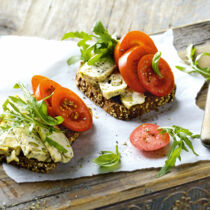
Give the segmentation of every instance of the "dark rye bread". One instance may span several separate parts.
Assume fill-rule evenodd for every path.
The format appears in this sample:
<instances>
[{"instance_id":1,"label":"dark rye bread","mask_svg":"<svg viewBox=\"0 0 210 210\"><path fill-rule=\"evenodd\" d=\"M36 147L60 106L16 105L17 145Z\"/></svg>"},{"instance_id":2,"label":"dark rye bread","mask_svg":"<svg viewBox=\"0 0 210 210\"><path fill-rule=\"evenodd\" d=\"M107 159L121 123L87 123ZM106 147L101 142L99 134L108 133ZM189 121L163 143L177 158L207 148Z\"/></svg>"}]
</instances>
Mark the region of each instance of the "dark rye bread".
<instances>
[{"instance_id":1,"label":"dark rye bread","mask_svg":"<svg viewBox=\"0 0 210 210\"><path fill-rule=\"evenodd\" d=\"M108 99L104 98L98 84L94 84L89 82L88 80L83 78L79 72L77 72L76 77L76 84L77 86L80 90L82 92L96 104L102 108L113 117L123 120L129 120L133 118L135 118L144 114L152 110L156 110L159 107L163 105L172 101L175 98L176 86L169 95L162 97L155 96L148 93L144 94L146 95L145 101L143 104L137 105L132 106L130 109L126 108L121 102L119 97L115 97L108 100Z\"/></svg>"},{"instance_id":2,"label":"dark rye bread","mask_svg":"<svg viewBox=\"0 0 210 210\"><path fill-rule=\"evenodd\" d=\"M19 162L13 161L9 163L15 166L31 170L31 171L39 173L47 173L54 169L56 167L57 163L51 162L45 162L39 161L35 159L29 159L22 154L24 153L22 153L17 157L19 158ZM62 131L64 131L64 132L66 136L69 140L71 144L72 144L79 135L79 133L68 129L61 125L62 126L59 126ZM0 164L6 162L6 158L5 155L0 155Z\"/></svg>"}]
</instances>

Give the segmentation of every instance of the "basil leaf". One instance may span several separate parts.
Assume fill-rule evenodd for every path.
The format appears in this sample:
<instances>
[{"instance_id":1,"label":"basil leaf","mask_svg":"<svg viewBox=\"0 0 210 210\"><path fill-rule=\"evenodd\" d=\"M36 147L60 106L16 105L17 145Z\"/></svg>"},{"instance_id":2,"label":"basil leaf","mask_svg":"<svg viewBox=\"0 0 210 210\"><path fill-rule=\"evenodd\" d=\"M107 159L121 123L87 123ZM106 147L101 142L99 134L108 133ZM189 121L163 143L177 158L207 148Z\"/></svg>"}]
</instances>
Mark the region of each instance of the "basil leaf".
<instances>
[{"instance_id":1,"label":"basil leaf","mask_svg":"<svg viewBox=\"0 0 210 210\"><path fill-rule=\"evenodd\" d=\"M108 168L112 168L113 166L113 168L119 164L120 162L120 154L118 150L118 146L116 146L116 154L110 151L102 151L100 156L99 156L92 161L102 167Z\"/></svg>"},{"instance_id":2,"label":"basil leaf","mask_svg":"<svg viewBox=\"0 0 210 210\"><path fill-rule=\"evenodd\" d=\"M152 66L153 70L158 76L162 78L163 77L159 70L159 66L158 68L160 58L161 56L161 52L157 52L154 56L152 62Z\"/></svg>"}]
</instances>

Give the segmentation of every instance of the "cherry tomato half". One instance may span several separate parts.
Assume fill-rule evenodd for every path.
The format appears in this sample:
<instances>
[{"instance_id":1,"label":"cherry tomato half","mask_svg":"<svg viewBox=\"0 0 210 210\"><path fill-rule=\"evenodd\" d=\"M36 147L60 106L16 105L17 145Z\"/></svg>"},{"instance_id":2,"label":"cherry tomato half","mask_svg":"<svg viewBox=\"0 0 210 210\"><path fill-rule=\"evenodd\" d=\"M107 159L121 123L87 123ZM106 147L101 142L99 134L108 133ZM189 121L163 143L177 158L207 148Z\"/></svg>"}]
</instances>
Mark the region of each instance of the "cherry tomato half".
<instances>
[{"instance_id":1,"label":"cherry tomato half","mask_svg":"<svg viewBox=\"0 0 210 210\"><path fill-rule=\"evenodd\" d=\"M46 98L46 97L51 95L55 90L56 88L61 87L59 84L52 80L48 79L44 79L40 81L36 90L35 94L34 94L37 100L40 100ZM54 112L52 106L52 95L51 97L45 100L47 106L48 112L49 115L54 116Z\"/></svg>"},{"instance_id":2,"label":"cherry tomato half","mask_svg":"<svg viewBox=\"0 0 210 210\"><path fill-rule=\"evenodd\" d=\"M63 117L64 119L63 125L68 128L74 131L79 131L77 132L85 131L89 130L92 126L92 117L90 111L86 105L82 100L80 97L70 90L66 88L61 87L57 87L59 88L56 88L54 93L52 97L52 106L55 114Z\"/></svg>"},{"instance_id":3,"label":"cherry tomato half","mask_svg":"<svg viewBox=\"0 0 210 210\"><path fill-rule=\"evenodd\" d=\"M143 56L150 53L155 53L155 50L146 46L142 45L143 46L136 46L129 49L126 53L121 56L118 63L119 65L119 69L122 76L128 86L135 91L142 93L146 92L145 91L145 89L141 83L138 77L137 68L138 70L138 63L142 56Z\"/></svg>"},{"instance_id":4,"label":"cherry tomato half","mask_svg":"<svg viewBox=\"0 0 210 210\"><path fill-rule=\"evenodd\" d=\"M31 82L33 94L34 92L34 95L39 84L42 80L50 80L48 78L40 75L34 75L32 78Z\"/></svg>"},{"instance_id":5,"label":"cherry tomato half","mask_svg":"<svg viewBox=\"0 0 210 210\"><path fill-rule=\"evenodd\" d=\"M143 32L139 31L131 31L124 35L118 43L115 48L114 55L115 61L118 66L118 64L119 58L129 49L135 46L141 46L143 45L149 47L155 52L157 52L157 49L153 41L148 35Z\"/></svg>"},{"instance_id":6,"label":"cherry tomato half","mask_svg":"<svg viewBox=\"0 0 210 210\"><path fill-rule=\"evenodd\" d=\"M146 123L139 126L132 132L130 136L130 140L133 145L140 150L145 151L154 151L160 149L164 147L169 143L170 139L170 137L168 133L161 134L161 130L162 129L158 130L159 126L154 124Z\"/></svg>"},{"instance_id":7,"label":"cherry tomato half","mask_svg":"<svg viewBox=\"0 0 210 210\"><path fill-rule=\"evenodd\" d=\"M138 76L141 83L147 91L157 96L165 96L167 95L173 90L174 86L174 76L169 65L168 64L164 59L160 58L158 66L159 70L163 77L162 78L157 75L153 70L152 66L152 62L154 55L155 54L149 54L144 56L140 59L140 60L138 64Z\"/></svg>"}]
</instances>

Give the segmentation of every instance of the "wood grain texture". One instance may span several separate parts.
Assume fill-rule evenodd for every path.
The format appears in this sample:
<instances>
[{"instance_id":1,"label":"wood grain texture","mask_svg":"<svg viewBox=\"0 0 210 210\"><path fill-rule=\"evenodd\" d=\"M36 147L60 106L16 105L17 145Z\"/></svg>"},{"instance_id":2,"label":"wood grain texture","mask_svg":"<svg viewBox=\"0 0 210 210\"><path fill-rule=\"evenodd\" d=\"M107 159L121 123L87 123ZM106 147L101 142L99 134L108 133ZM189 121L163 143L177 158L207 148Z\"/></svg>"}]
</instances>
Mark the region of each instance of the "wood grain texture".
<instances>
[{"instance_id":1,"label":"wood grain texture","mask_svg":"<svg viewBox=\"0 0 210 210\"><path fill-rule=\"evenodd\" d=\"M181 166L175 169L173 169L171 173L163 177L158 179L155 177L160 169L151 169L132 172L107 174L92 177L61 181L51 182L35 183L18 184L7 177L0 179L1 199L6 203L5 207L9 208L20 209L32 207L33 203L37 205L40 203L45 203L48 208L52 209L56 208L65 209L69 207L72 209L91 209L123 201L145 195L148 195L155 192L187 183L204 178L209 177L209 162L203 162L199 164L193 164ZM197 175L199 170L199 176Z\"/></svg>"},{"instance_id":2,"label":"wood grain texture","mask_svg":"<svg viewBox=\"0 0 210 210\"><path fill-rule=\"evenodd\" d=\"M210 185L210 178L205 178L207 179L202 179L198 181L189 183L181 186L174 187L170 189L150 194L151 195L142 196L125 202L121 202L110 206L104 207L99 209L109 210L114 209L119 209L123 210L128 209L138 210L136 209L153 210L164 210L175 209L186 210L197 209L202 210L210 208L210 191L209 193Z\"/></svg>"},{"instance_id":3,"label":"wood grain texture","mask_svg":"<svg viewBox=\"0 0 210 210\"><path fill-rule=\"evenodd\" d=\"M60 40L64 33L70 31L79 30L90 31L95 21L100 20L105 24L111 33L116 33L117 35L121 35L130 30L142 30L149 34L164 31L169 28L193 23L203 21L209 18L210 4L210 0L198 0L200 1L182 0L146 0L91 0L43 0L0 0L0 34L13 34L33 36L37 36L49 39L56 39Z\"/></svg>"},{"instance_id":4,"label":"wood grain texture","mask_svg":"<svg viewBox=\"0 0 210 210\"><path fill-rule=\"evenodd\" d=\"M156 33L167 29L172 26L178 26L200 21L209 18L210 0L205 1L175 0L171 1L163 0L152 1L134 0L62 0L58 1L54 0L0 0L0 34L10 34L36 36L43 37L49 39L60 39L66 31L79 30L90 31L94 22L99 19L102 20L111 32L121 35L129 30L143 30L148 33ZM0 208L17 209L29 208L66 209L70 207L73 209L90 209L125 201L136 198L140 196L151 196L158 191L181 185L179 189L186 188L184 184L192 182L192 185L197 185L196 180L206 179L204 183L205 187L209 187L210 167L210 162L204 162L183 166L173 169L171 173L159 179L155 178L159 169L152 169L137 171L130 173L116 173L72 180L49 182L18 184L9 178L0 166ZM192 37L195 44L205 44L210 41L210 36L205 34L209 31L210 25L208 21L197 25L180 28L174 30L175 38L175 45L180 51L188 44Z\"/></svg>"}]
</instances>

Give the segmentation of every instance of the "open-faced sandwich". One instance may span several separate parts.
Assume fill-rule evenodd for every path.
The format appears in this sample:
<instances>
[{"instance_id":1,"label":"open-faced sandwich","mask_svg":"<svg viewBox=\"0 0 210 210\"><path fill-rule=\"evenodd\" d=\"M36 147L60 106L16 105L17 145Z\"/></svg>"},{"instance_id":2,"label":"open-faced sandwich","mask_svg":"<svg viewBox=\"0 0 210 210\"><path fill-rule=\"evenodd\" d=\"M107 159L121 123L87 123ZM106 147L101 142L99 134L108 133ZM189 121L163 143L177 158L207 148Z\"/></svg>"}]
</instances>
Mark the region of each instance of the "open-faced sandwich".
<instances>
[{"instance_id":1,"label":"open-faced sandwich","mask_svg":"<svg viewBox=\"0 0 210 210\"><path fill-rule=\"evenodd\" d=\"M32 79L32 85L33 95L22 83L17 83L14 87L22 90L24 96L9 96L2 106L3 112L0 116L0 163L5 162L37 172L45 173L55 168L58 162L67 163L72 159L73 155L71 144L79 135L80 132L89 130L92 125L92 117L89 109L81 99L74 92L43 76L36 75Z\"/></svg>"},{"instance_id":2,"label":"open-faced sandwich","mask_svg":"<svg viewBox=\"0 0 210 210\"><path fill-rule=\"evenodd\" d=\"M72 57L68 60L68 64L72 64L81 59L81 64L76 76L76 83L79 89L96 104L104 109L109 114L119 119L126 120L134 118L152 110L154 110L166 103L171 102L175 96L175 86L173 73L165 60L160 58L161 54L157 49L152 39L147 35L140 31L133 31L129 32L118 41L112 37L104 27L101 22L97 22L93 29L93 36L84 32L71 32L64 35L63 39L74 38L78 38L82 40L78 42L78 45L81 49L81 56L76 56Z\"/></svg>"}]
</instances>

